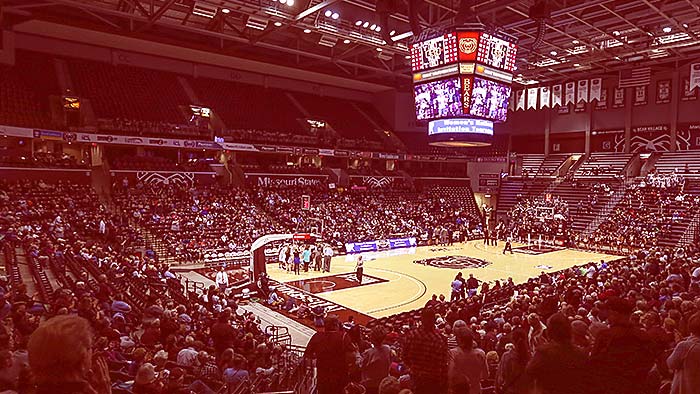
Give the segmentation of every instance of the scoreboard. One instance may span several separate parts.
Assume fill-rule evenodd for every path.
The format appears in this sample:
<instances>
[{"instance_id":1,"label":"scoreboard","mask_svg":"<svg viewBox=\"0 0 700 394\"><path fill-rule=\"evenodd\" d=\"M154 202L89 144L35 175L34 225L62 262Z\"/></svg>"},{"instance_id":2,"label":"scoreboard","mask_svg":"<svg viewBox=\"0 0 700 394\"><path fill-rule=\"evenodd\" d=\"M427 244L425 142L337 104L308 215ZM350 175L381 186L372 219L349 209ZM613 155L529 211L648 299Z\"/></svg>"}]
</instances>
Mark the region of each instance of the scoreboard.
<instances>
[{"instance_id":1,"label":"scoreboard","mask_svg":"<svg viewBox=\"0 0 700 394\"><path fill-rule=\"evenodd\" d=\"M457 37L455 33L450 33L411 45L411 64L413 72L420 71L445 65L456 63L458 59L457 46Z\"/></svg>"},{"instance_id":2,"label":"scoreboard","mask_svg":"<svg viewBox=\"0 0 700 394\"><path fill-rule=\"evenodd\" d=\"M517 49L515 44L491 35L487 33L481 33L479 46L476 58L477 62L511 72L515 71L514 70Z\"/></svg>"},{"instance_id":3,"label":"scoreboard","mask_svg":"<svg viewBox=\"0 0 700 394\"><path fill-rule=\"evenodd\" d=\"M453 118L477 118L500 122L506 120L517 51L515 40L509 36L477 30L463 30L456 28L452 31L443 31L425 39L413 43L410 47L414 86L415 112L418 120L427 120Z\"/></svg>"}]
</instances>

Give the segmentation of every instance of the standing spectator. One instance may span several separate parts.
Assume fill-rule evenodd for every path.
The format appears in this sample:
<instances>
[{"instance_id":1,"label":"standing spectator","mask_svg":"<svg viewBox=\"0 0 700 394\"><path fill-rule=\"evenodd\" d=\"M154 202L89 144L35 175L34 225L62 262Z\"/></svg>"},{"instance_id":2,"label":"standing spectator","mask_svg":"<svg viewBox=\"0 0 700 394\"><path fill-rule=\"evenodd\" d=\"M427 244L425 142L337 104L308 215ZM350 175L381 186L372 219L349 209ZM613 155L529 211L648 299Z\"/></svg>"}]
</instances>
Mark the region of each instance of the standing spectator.
<instances>
[{"instance_id":1,"label":"standing spectator","mask_svg":"<svg viewBox=\"0 0 700 394\"><path fill-rule=\"evenodd\" d=\"M342 392L349 379L348 374L348 366L346 360L347 353L352 351L352 344L348 335L344 332L339 330L339 322L336 316L328 316L324 322L324 331L315 333L310 340L305 351L304 358L308 360L316 360L317 377L318 381L317 386L318 394L337 394Z\"/></svg>"},{"instance_id":2,"label":"standing spectator","mask_svg":"<svg viewBox=\"0 0 700 394\"><path fill-rule=\"evenodd\" d=\"M304 266L304 272L308 272L311 259L311 251L309 246L305 246L303 251L302 254L302 259Z\"/></svg>"},{"instance_id":3,"label":"standing spectator","mask_svg":"<svg viewBox=\"0 0 700 394\"><path fill-rule=\"evenodd\" d=\"M447 383L448 353L446 339L435 329L435 312L431 309L423 309L421 316L421 325L407 334L404 345L404 361L410 369L410 374L415 386L415 394L442 394L447 391Z\"/></svg>"},{"instance_id":4,"label":"standing spectator","mask_svg":"<svg viewBox=\"0 0 700 394\"><path fill-rule=\"evenodd\" d=\"M463 288L463 283L461 279L461 273L459 273L455 278L451 284L451 297L450 302L453 302L459 300L461 296L462 286Z\"/></svg>"},{"instance_id":5,"label":"standing spectator","mask_svg":"<svg viewBox=\"0 0 700 394\"><path fill-rule=\"evenodd\" d=\"M539 317L536 313L530 313L527 318L529 327L530 327L528 334L528 341L530 348L531 355L537 348L537 347L544 343L545 339L544 334L547 328L541 321Z\"/></svg>"},{"instance_id":6,"label":"standing spectator","mask_svg":"<svg viewBox=\"0 0 700 394\"><path fill-rule=\"evenodd\" d=\"M225 292L229 284L228 278L228 274L226 273L225 268L224 266L221 266L215 277L215 281L219 288L221 292Z\"/></svg>"},{"instance_id":7,"label":"standing spectator","mask_svg":"<svg viewBox=\"0 0 700 394\"><path fill-rule=\"evenodd\" d=\"M674 371L674 375L671 394L696 394L700 393L700 312L695 314L688 320L688 330L692 335L679 343L668 358L667 363L669 368Z\"/></svg>"},{"instance_id":8,"label":"standing spectator","mask_svg":"<svg viewBox=\"0 0 700 394\"><path fill-rule=\"evenodd\" d=\"M466 287L468 291L468 296L471 297L475 295L479 286L479 281L475 278L474 278L473 274L469 274L469 277L466 282Z\"/></svg>"},{"instance_id":9,"label":"standing spectator","mask_svg":"<svg viewBox=\"0 0 700 394\"><path fill-rule=\"evenodd\" d=\"M547 326L546 334L549 341L537 349L527 366L527 373L534 381L535 385L541 394L584 394L585 380L586 355L574 346L572 342L571 326L566 316L560 313L556 313L549 318Z\"/></svg>"},{"instance_id":10,"label":"standing spectator","mask_svg":"<svg viewBox=\"0 0 700 394\"><path fill-rule=\"evenodd\" d=\"M488 378L489 375L485 352L482 349L474 348L474 338L472 333L467 327L458 327L455 331L455 335L459 346L449 351L449 385L453 394L481 394L481 381Z\"/></svg>"},{"instance_id":11,"label":"standing spectator","mask_svg":"<svg viewBox=\"0 0 700 394\"><path fill-rule=\"evenodd\" d=\"M228 316L223 312L218 318L217 322L213 324L210 330L210 334L216 354L217 361L219 359L224 351L232 346L235 335L235 332L229 321Z\"/></svg>"},{"instance_id":12,"label":"standing spectator","mask_svg":"<svg viewBox=\"0 0 700 394\"><path fill-rule=\"evenodd\" d=\"M592 388L595 393L616 394L636 394L644 392L647 375L651 369L655 359L652 344L645 333L631 323L632 305L626 300L613 296L606 301L609 327L598 333L590 358L590 368L593 375L590 381L597 386Z\"/></svg>"},{"instance_id":13,"label":"standing spectator","mask_svg":"<svg viewBox=\"0 0 700 394\"><path fill-rule=\"evenodd\" d=\"M323 250L323 272L330 272L331 260L334 254L333 250L329 244L326 244Z\"/></svg>"},{"instance_id":14,"label":"standing spectator","mask_svg":"<svg viewBox=\"0 0 700 394\"><path fill-rule=\"evenodd\" d=\"M299 276L300 272L301 259L299 250L295 247L292 254L293 256L293 261L294 274Z\"/></svg>"},{"instance_id":15,"label":"standing spectator","mask_svg":"<svg viewBox=\"0 0 700 394\"><path fill-rule=\"evenodd\" d=\"M362 285L363 271L363 257L360 255L357 260L355 269L356 273L356 278L358 282L358 284Z\"/></svg>"},{"instance_id":16,"label":"standing spectator","mask_svg":"<svg viewBox=\"0 0 700 394\"><path fill-rule=\"evenodd\" d=\"M506 348L510 348L501 358L498 370L496 383L500 394L524 394L528 392L529 385L526 373L526 367L530 359L529 347L526 333L521 329L517 329L512 332L512 344L506 345Z\"/></svg>"},{"instance_id":17,"label":"standing spectator","mask_svg":"<svg viewBox=\"0 0 700 394\"><path fill-rule=\"evenodd\" d=\"M370 338L373 346L362 353L361 371L362 373L362 384L366 389L368 394L377 394L381 381L389 375L389 371L391 364L391 348L383 342L386 336L386 332L382 326L376 326L371 330Z\"/></svg>"}]
</instances>

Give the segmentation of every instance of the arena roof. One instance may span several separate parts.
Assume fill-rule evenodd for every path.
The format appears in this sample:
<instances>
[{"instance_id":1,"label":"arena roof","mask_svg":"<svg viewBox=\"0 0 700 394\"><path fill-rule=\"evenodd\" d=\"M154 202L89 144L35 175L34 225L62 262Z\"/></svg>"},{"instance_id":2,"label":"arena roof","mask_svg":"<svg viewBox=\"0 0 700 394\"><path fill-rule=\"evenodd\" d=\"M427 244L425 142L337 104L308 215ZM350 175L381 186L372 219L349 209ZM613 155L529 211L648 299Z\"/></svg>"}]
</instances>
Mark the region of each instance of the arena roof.
<instances>
[{"instance_id":1,"label":"arena roof","mask_svg":"<svg viewBox=\"0 0 700 394\"><path fill-rule=\"evenodd\" d=\"M398 87L411 83L407 46L411 38L411 5L416 12L413 19L423 29L452 23L455 17L478 21L492 27L499 26L519 39L518 82L525 84L568 79L608 73L641 65L676 67L700 56L700 0L604 0L590 1L538 0L544 29L532 11L533 2L524 0L465 1L463 7L458 0L92 0L4 0L2 10L4 26L40 20L208 50L227 55L294 67L374 83ZM388 21L382 24L379 9L390 10Z\"/></svg>"}]
</instances>

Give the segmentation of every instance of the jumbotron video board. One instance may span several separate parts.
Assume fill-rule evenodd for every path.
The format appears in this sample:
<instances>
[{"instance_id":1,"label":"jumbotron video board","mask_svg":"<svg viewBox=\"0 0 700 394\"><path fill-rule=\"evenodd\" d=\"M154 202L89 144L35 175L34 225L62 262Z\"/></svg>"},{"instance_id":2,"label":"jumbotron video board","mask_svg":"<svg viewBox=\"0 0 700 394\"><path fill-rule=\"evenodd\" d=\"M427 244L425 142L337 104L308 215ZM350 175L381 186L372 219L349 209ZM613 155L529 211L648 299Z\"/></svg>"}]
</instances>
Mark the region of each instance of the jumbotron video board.
<instances>
[{"instance_id":1,"label":"jumbotron video board","mask_svg":"<svg viewBox=\"0 0 700 394\"><path fill-rule=\"evenodd\" d=\"M416 119L429 121L434 119L459 118L476 118L489 120L495 122L504 122L506 119L517 52L517 46L513 38L505 35L499 36L489 32L454 28L425 37L421 37L411 45L411 62L413 73Z\"/></svg>"},{"instance_id":2,"label":"jumbotron video board","mask_svg":"<svg viewBox=\"0 0 700 394\"><path fill-rule=\"evenodd\" d=\"M453 33L449 33L431 39L419 42L411 46L411 63L413 72L419 71L450 64L456 63L458 59L457 48L457 35Z\"/></svg>"}]
</instances>

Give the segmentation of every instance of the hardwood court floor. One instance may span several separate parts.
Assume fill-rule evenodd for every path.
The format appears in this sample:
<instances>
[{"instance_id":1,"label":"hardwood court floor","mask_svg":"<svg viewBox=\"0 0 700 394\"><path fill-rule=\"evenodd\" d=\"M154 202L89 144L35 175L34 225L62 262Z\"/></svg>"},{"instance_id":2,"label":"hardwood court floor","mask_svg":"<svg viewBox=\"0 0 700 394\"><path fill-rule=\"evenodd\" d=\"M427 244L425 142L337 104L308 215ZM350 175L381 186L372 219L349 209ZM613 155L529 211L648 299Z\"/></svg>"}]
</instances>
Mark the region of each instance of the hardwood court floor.
<instances>
[{"instance_id":1,"label":"hardwood court floor","mask_svg":"<svg viewBox=\"0 0 700 394\"><path fill-rule=\"evenodd\" d=\"M497 247L483 245L483 240L475 240L447 247L431 246L374 253L364 253L364 273L387 281L368 285L365 278L363 285L314 294L319 297L376 318L387 316L421 307L430 299L432 294L444 294L449 300L450 284L460 270L466 279L471 273L481 281L504 280L511 276L515 283L522 283L544 271L551 272L594 261L619 259L619 256L567 249L562 249L541 253L535 249L534 254L519 253L516 249L526 247L522 244L513 243L514 254L502 254L503 246L501 241ZM331 274L313 271L296 275L279 269L276 264L267 264L268 274L275 280L287 283L303 280L326 283L321 277L354 272L357 255L335 256L331 262ZM413 262L418 260L423 260L421 264Z\"/></svg>"}]
</instances>

